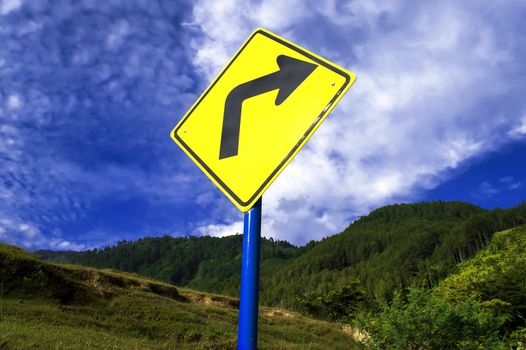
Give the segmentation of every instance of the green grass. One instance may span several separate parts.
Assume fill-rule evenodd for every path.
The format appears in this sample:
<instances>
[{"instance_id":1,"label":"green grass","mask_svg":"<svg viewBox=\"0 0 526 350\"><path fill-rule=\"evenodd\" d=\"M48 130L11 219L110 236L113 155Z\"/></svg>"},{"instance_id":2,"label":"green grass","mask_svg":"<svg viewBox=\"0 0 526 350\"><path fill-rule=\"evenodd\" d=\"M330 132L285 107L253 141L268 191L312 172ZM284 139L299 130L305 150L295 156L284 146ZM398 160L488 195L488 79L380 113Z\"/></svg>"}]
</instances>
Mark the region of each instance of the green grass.
<instances>
[{"instance_id":1,"label":"green grass","mask_svg":"<svg viewBox=\"0 0 526 350\"><path fill-rule=\"evenodd\" d=\"M108 270L100 270L71 265L50 264L40 261L30 254L15 247L0 244L0 275L4 288L1 297L0 349L220 349L232 349L236 347L238 299L177 288L171 285L134 275ZM352 349L355 343L342 329L340 324L317 321L289 311L272 308L260 308L259 349Z\"/></svg>"}]
</instances>

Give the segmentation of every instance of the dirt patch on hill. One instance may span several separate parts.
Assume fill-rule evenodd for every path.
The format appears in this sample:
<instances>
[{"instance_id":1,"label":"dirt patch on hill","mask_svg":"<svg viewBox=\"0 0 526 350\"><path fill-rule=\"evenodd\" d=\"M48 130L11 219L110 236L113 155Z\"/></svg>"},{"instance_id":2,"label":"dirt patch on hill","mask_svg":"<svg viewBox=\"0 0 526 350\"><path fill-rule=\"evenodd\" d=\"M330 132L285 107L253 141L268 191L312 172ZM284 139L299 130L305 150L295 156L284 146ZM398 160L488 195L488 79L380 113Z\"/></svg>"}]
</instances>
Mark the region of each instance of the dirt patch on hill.
<instances>
[{"instance_id":1,"label":"dirt patch on hill","mask_svg":"<svg viewBox=\"0 0 526 350\"><path fill-rule=\"evenodd\" d=\"M286 318L293 317L295 316L291 313L287 311L279 309L271 309L273 310L268 310L263 313L265 316L270 317L282 317Z\"/></svg>"},{"instance_id":2,"label":"dirt patch on hill","mask_svg":"<svg viewBox=\"0 0 526 350\"><path fill-rule=\"evenodd\" d=\"M219 296L203 294L192 292L194 293L186 293L182 292L182 294L189 302L216 306L232 308L236 309L239 308L239 301L238 299Z\"/></svg>"}]
</instances>

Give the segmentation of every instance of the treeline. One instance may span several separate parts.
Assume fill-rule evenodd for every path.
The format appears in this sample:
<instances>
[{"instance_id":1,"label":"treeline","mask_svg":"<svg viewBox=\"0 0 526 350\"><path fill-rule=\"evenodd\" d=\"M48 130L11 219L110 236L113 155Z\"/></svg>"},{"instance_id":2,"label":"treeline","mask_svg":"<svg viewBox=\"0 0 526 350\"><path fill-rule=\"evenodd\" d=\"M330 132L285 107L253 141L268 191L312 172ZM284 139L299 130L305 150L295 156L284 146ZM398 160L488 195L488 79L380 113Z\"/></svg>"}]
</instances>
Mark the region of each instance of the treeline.
<instances>
[{"instance_id":1,"label":"treeline","mask_svg":"<svg viewBox=\"0 0 526 350\"><path fill-rule=\"evenodd\" d=\"M465 202L439 202L391 205L376 210L354 222L341 233L299 248L284 241L262 239L261 270L261 300L263 304L299 309L303 307L298 298L337 291L358 280L369 297L376 300L391 301L395 291L415 285L431 288L455 269L456 264L473 255L490 241L494 232L526 223L526 202L514 208L488 211ZM76 263L101 268L111 268L137 273L169 282L177 285L236 296L238 292L242 239L241 234L222 238L208 237L175 238L170 236L155 238L146 238L133 242L121 242L114 246L80 253L41 251L36 253L44 259Z\"/></svg>"},{"instance_id":2,"label":"treeline","mask_svg":"<svg viewBox=\"0 0 526 350\"><path fill-rule=\"evenodd\" d=\"M238 292L241 259L242 235L235 235L221 238L215 237L173 237L167 235L159 238L144 238L133 242L121 241L114 245L101 249L97 249L81 252L66 251L60 252L45 250L35 252L41 259L57 262L65 262L100 268L109 268L129 272L133 272L177 285L223 294L234 295ZM298 248L285 241L263 238L261 242L261 260L262 269L266 269L275 262L287 262L304 253L308 248Z\"/></svg>"}]
</instances>

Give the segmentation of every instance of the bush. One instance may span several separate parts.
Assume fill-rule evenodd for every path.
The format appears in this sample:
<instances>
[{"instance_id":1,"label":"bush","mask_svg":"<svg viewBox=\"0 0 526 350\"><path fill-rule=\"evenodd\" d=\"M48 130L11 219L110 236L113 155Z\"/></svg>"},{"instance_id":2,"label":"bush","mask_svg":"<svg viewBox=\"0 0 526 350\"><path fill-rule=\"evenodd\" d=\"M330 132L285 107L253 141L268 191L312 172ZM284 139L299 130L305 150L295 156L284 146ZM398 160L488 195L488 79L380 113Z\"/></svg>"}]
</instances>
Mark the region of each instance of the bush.
<instances>
[{"instance_id":1,"label":"bush","mask_svg":"<svg viewBox=\"0 0 526 350\"><path fill-rule=\"evenodd\" d=\"M434 294L430 290L416 289L410 289L405 299L399 292L394 298L390 306L386 306L378 313L360 314L357 319L357 326L367 333L366 347L372 349L499 349L508 349L500 339L499 331L506 319L498 316L489 308L482 306L477 300L467 299L457 303L453 303L445 297Z\"/></svg>"},{"instance_id":2,"label":"bush","mask_svg":"<svg viewBox=\"0 0 526 350\"><path fill-rule=\"evenodd\" d=\"M297 299L297 303L302 311L319 318L333 320L349 320L353 318L356 311L362 308L367 304L366 299L366 292L364 287L358 282L351 282L348 285L336 290L332 290L326 293L320 293L310 292L300 296Z\"/></svg>"}]
</instances>

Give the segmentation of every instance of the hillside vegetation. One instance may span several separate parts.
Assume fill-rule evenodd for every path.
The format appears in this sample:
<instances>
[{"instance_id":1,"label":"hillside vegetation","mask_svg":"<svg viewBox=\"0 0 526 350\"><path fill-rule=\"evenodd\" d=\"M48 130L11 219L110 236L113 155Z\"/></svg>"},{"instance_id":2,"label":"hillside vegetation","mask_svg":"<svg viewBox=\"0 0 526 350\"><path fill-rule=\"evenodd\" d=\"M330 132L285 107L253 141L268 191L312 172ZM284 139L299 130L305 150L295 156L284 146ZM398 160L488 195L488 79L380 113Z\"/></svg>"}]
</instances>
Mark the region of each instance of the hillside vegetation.
<instances>
[{"instance_id":1,"label":"hillside vegetation","mask_svg":"<svg viewBox=\"0 0 526 350\"><path fill-rule=\"evenodd\" d=\"M135 275L109 270L101 270L77 266L48 263L17 247L0 244L0 349L227 349L232 349L236 345L238 300L233 298L176 288L172 285ZM342 331L342 325L309 319L299 314L281 309L260 308L259 346L262 349L351 349L355 347L352 338Z\"/></svg>"},{"instance_id":2,"label":"hillside vegetation","mask_svg":"<svg viewBox=\"0 0 526 350\"><path fill-rule=\"evenodd\" d=\"M526 226L519 227L496 233L489 244L474 256L458 265L458 271L445 279L433 289L412 288L396 292L392 302L372 310L363 311L355 315L355 323L370 336L366 345L373 349L524 349L526 345Z\"/></svg>"},{"instance_id":3,"label":"hillside vegetation","mask_svg":"<svg viewBox=\"0 0 526 350\"><path fill-rule=\"evenodd\" d=\"M37 251L36 254L43 259L58 262L66 262L101 268L109 268L132 272L171 283L175 285L198 289L206 291L237 296L240 280L242 235L235 235L222 238L212 237L176 237L166 236L158 238L146 238L131 242L121 241L117 245L100 250L94 250L82 252L73 252ZM298 248L287 242L262 239L261 246L261 270L273 270L275 265L279 266L301 255L307 248Z\"/></svg>"},{"instance_id":4,"label":"hillside vegetation","mask_svg":"<svg viewBox=\"0 0 526 350\"><path fill-rule=\"evenodd\" d=\"M261 274L261 299L265 305L285 307L317 318L351 324L366 348L379 349L523 349L526 342L526 250L526 202L509 209L486 210L463 202L433 202L387 206L376 210L354 222L341 233L299 248L282 241L264 240ZM122 242L106 249L83 252L38 252L42 257L103 267L124 268L147 275L158 276L155 267L162 261L175 261L162 266L172 273L161 276L165 281L212 292L218 291L235 296L239 287L241 236L218 238L165 238L149 238L133 242ZM155 246L159 246L158 258L148 258ZM188 272L182 280L182 271Z\"/></svg>"},{"instance_id":5,"label":"hillside vegetation","mask_svg":"<svg viewBox=\"0 0 526 350\"><path fill-rule=\"evenodd\" d=\"M458 265L458 272L449 276L435 288L436 292L455 301L467 299L475 299L480 301L485 305L490 306L498 310L499 314L506 319L506 323L509 328L524 326L526 319L526 225L496 233L488 246L484 248L472 258Z\"/></svg>"},{"instance_id":6,"label":"hillside vegetation","mask_svg":"<svg viewBox=\"0 0 526 350\"><path fill-rule=\"evenodd\" d=\"M526 203L510 209L498 209L489 211L467 203L457 202L430 202L425 203L392 205L378 209L354 222L341 233L299 248L283 241L262 239L261 284L261 300L263 304L322 314L326 312L309 302L329 293L339 293L344 289L350 287L361 290L371 299L384 302L391 301L395 291L417 285L432 288L455 269L457 264L473 255L489 242L495 232L526 223ZM44 259L74 263L101 268L112 268L136 273L165 281L180 286L233 296L238 296L242 239L241 235L220 238L210 237L173 238L169 236L158 238L147 238L132 242L122 242L106 249L81 252L64 252L42 251L36 253Z\"/></svg>"}]
</instances>

